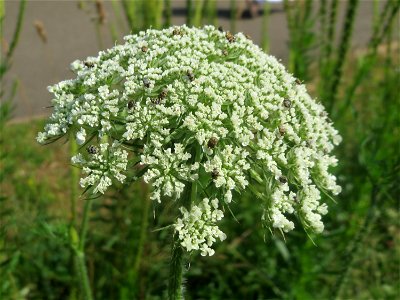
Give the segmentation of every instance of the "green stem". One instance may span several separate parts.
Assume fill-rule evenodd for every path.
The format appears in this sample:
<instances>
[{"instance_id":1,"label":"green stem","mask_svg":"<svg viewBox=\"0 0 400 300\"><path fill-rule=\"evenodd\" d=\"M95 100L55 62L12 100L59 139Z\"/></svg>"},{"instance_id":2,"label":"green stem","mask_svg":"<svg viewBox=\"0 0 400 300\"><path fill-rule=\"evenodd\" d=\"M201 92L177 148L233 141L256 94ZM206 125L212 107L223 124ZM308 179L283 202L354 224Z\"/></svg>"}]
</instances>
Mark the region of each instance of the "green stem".
<instances>
[{"instance_id":1,"label":"green stem","mask_svg":"<svg viewBox=\"0 0 400 300\"><path fill-rule=\"evenodd\" d=\"M321 58L320 60L322 65L321 68L320 80L318 88L318 92L321 99L325 99L327 94L326 87L329 85L331 76L332 59L331 58L333 47L335 40L335 33L337 14L338 7L339 1L337 0L332 0L331 3L329 14L328 26L324 26L327 30L323 30L323 34L327 34L326 35L323 41L323 47L321 51Z\"/></svg>"},{"instance_id":2,"label":"green stem","mask_svg":"<svg viewBox=\"0 0 400 300\"><path fill-rule=\"evenodd\" d=\"M342 75L343 71L343 67L346 60L346 56L350 45L350 39L352 34L355 17L355 15L359 0L350 0L348 4L346 16L341 39L335 66L333 70L332 79L327 100L328 100L327 107L327 111L331 112L334 106L337 95L338 89Z\"/></svg>"},{"instance_id":3,"label":"green stem","mask_svg":"<svg viewBox=\"0 0 400 300\"><path fill-rule=\"evenodd\" d=\"M134 278L137 278L138 276L144 245L147 236L148 222L148 216L150 205L150 200L148 191L148 187L146 183L142 181L142 187L141 185L142 195L144 205L142 213L142 217L141 228L138 246L137 252L134 265Z\"/></svg>"},{"instance_id":4,"label":"green stem","mask_svg":"<svg viewBox=\"0 0 400 300\"><path fill-rule=\"evenodd\" d=\"M336 23L337 13L339 1L337 0L332 0L330 10L329 23L326 41L327 41L326 47L325 50L325 56L328 61L330 59L332 51L335 38L335 33Z\"/></svg>"},{"instance_id":5,"label":"green stem","mask_svg":"<svg viewBox=\"0 0 400 300\"><path fill-rule=\"evenodd\" d=\"M263 10L262 27L262 40L261 45L262 43L262 48L267 54L269 50L269 28L268 24L270 11L270 4L266 0L264 4L263 6Z\"/></svg>"},{"instance_id":6,"label":"green stem","mask_svg":"<svg viewBox=\"0 0 400 300\"><path fill-rule=\"evenodd\" d=\"M138 13L139 9L140 4L141 6L141 1L136 1L122 0L122 4L123 8L129 27L130 31L133 33L137 33L141 28L143 24L143 15Z\"/></svg>"},{"instance_id":7,"label":"green stem","mask_svg":"<svg viewBox=\"0 0 400 300\"><path fill-rule=\"evenodd\" d=\"M10 61L12 57L14 51L18 43L21 30L23 22L24 13L25 13L26 0L21 0L20 3L16 27L11 41L10 46L5 58L3 59L2 57L2 62L0 66L0 81L10 66ZM1 32L3 29L3 19L5 15L2 15L1 18ZM4 14L5 9L4 7L4 3L2 3L2 14Z\"/></svg>"},{"instance_id":8,"label":"green stem","mask_svg":"<svg viewBox=\"0 0 400 300\"><path fill-rule=\"evenodd\" d=\"M170 270L170 274L169 289L168 294L170 300L179 300L184 299L183 294L183 258L184 252L183 254L183 249L179 242L179 237L175 236L173 241L171 261Z\"/></svg>"},{"instance_id":9,"label":"green stem","mask_svg":"<svg viewBox=\"0 0 400 300\"><path fill-rule=\"evenodd\" d=\"M231 0L230 3L230 8L231 12L230 17L230 31L233 33L237 32L236 31L236 30L237 6L236 0Z\"/></svg>"},{"instance_id":10,"label":"green stem","mask_svg":"<svg viewBox=\"0 0 400 300\"><path fill-rule=\"evenodd\" d=\"M6 59L9 60L11 57L15 49L18 42L22 26L23 22L23 18L25 10L26 2L26 0L21 0L17 19L17 24L13 37Z\"/></svg>"},{"instance_id":11,"label":"green stem","mask_svg":"<svg viewBox=\"0 0 400 300\"><path fill-rule=\"evenodd\" d=\"M78 192L77 188L79 175L79 169L75 167L71 167L71 183L70 190L71 192L70 197L70 201L71 207L70 205L71 219L71 226L75 226L76 224L76 200ZM70 141L70 151L71 157L76 155L78 151L78 149L77 145L74 141ZM73 139L72 135L71 138Z\"/></svg>"},{"instance_id":12,"label":"green stem","mask_svg":"<svg viewBox=\"0 0 400 300\"><path fill-rule=\"evenodd\" d=\"M90 212L92 204L93 199L87 199L85 202L82 224L81 229L78 246L76 249L77 265L78 269L84 297L85 300L93 300L92 292L90 287L88 274L85 262L85 242Z\"/></svg>"},{"instance_id":13,"label":"green stem","mask_svg":"<svg viewBox=\"0 0 400 300\"><path fill-rule=\"evenodd\" d=\"M339 276L334 290L336 294L334 295L333 299L343 299L342 294L344 288L348 282L348 278L351 270L354 268L355 260L360 249L372 226L375 221L376 215L376 211L378 199L379 188L375 185L372 186L370 200L371 202L366 216L363 224L359 231L355 237L347 254L344 258L344 268L342 272L341 276Z\"/></svg>"},{"instance_id":14,"label":"green stem","mask_svg":"<svg viewBox=\"0 0 400 300\"><path fill-rule=\"evenodd\" d=\"M172 23L171 21L172 15L171 1L169 0L164 0L164 7L165 5L164 12L164 19L165 19L164 23L164 27L170 27Z\"/></svg>"},{"instance_id":15,"label":"green stem","mask_svg":"<svg viewBox=\"0 0 400 300\"><path fill-rule=\"evenodd\" d=\"M383 11L381 21L379 26L375 28L374 33L369 43L368 48L368 53L363 62L361 66L359 67L355 76L353 76L353 80L351 84L347 89L344 99L345 99L344 103L336 110L332 112L333 117L337 120L341 118L345 115L345 112L352 103L355 94L357 89L369 73L373 66L375 65L377 56L377 49L385 37L391 30L396 16L399 10L400 4L399 2L392 2L388 1Z\"/></svg>"},{"instance_id":16,"label":"green stem","mask_svg":"<svg viewBox=\"0 0 400 300\"><path fill-rule=\"evenodd\" d=\"M92 292L90 287L87 269L85 263L85 256L84 252L79 251L78 250L76 254L77 260L77 265L81 282L84 298L86 300L91 300L93 299Z\"/></svg>"},{"instance_id":17,"label":"green stem","mask_svg":"<svg viewBox=\"0 0 400 300\"><path fill-rule=\"evenodd\" d=\"M170 278L169 282L168 295L170 300L179 300L184 299L183 290L183 286L184 278L183 280L184 270L184 251L180 243L178 235L174 235L172 246L172 251L170 269ZM192 203L196 201L197 197L197 183L198 182L194 181L186 186L184 194L182 198L182 206L186 208L189 212L192 205ZM201 162L201 148L197 147L195 155L195 162Z\"/></svg>"},{"instance_id":18,"label":"green stem","mask_svg":"<svg viewBox=\"0 0 400 300\"><path fill-rule=\"evenodd\" d=\"M327 26L326 9L327 4L327 0L321 0L318 15L319 15L320 31L319 39L321 47L320 46L319 53L319 71L320 75L323 74L324 59L325 59L323 55L323 48L326 44L326 39L325 34Z\"/></svg>"},{"instance_id":19,"label":"green stem","mask_svg":"<svg viewBox=\"0 0 400 300\"><path fill-rule=\"evenodd\" d=\"M202 25L202 18L203 10L204 0L197 0L195 3L194 9L193 24L194 26L199 27Z\"/></svg>"},{"instance_id":20,"label":"green stem","mask_svg":"<svg viewBox=\"0 0 400 300\"><path fill-rule=\"evenodd\" d=\"M289 33L289 60L288 65L289 71L293 73L295 69L295 63L296 51L295 40L296 42L295 34L296 32L294 24L294 18L292 8L292 4L288 2L290 1L288 0L284 0L284 9L286 17L287 25Z\"/></svg>"},{"instance_id":21,"label":"green stem","mask_svg":"<svg viewBox=\"0 0 400 300\"><path fill-rule=\"evenodd\" d=\"M205 7L205 15L206 15L208 19L208 23L213 25L216 26L218 25L217 10L217 0L206 0Z\"/></svg>"},{"instance_id":22,"label":"green stem","mask_svg":"<svg viewBox=\"0 0 400 300\"><path fill-rule=\"evenodd\" d=\"M186 6L187 10L186 23L187 26L192 26L193 14L193 0L186 0Z\"/></svg>"},{"instance_id":23,"label":"green stem","mask_svg":"<svg viewBox=\"0 0 400 300\"><path fill-rule=\"evenodd\" d=\"M70 220L70 238L69 240L71 248L72 253L71 254L71 260L72 268L75 274L77 274L78 278L81 278L80 274L81 274L80 268L78 262L78 258L75 252L78 244L78 237L76 231L76 200L78 192L79 169L75 167L71 167L70 184L70 215L71 213ZM78 153L78 147L74 140L74 136L72 133L70 136L70 153L71 157ZM71 299L75 299L76 290L75 285L71 290Z\"/></svg>"},{"instance_id":24,"label":"green stem","mask_svg":"<svg viewBox=\"0 0 400 300\"><path fill-rule=\"evenodd\" d=\"M85 246L85 242L87 231L89 219L89 216L91 209L93 201L92 199L87 199L86 201L85 199L85 204L84 208L83 217L80 234L79 239L79 250L83 251Z\"/></svg>"}]
</instances>

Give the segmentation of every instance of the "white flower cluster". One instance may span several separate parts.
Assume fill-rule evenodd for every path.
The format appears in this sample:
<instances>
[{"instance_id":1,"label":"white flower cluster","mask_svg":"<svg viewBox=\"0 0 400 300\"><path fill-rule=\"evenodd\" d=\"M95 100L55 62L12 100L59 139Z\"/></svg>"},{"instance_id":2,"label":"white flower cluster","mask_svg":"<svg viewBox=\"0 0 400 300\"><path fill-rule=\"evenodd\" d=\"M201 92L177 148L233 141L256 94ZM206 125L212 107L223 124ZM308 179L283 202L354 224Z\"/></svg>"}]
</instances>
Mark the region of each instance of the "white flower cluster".
<instances>
[{"instance_id":1,"label":"white flower cluster","mask_svg":"<svg viewBox=\"0 0 400 300\"><path fill-rule=\"evenodd\" d=\"M304 85L291 75L275 58L267 55L241 32L235 35L207 26L201 29L182 26L159 30L148 30L125 38L126 43L101 52L97 57L90 57L83 61L75 61L71 66L77 78L59 83L49 88L54 95L53 103L54 111L44 131L36 137L40 143L50 142L70 132L82 147L93 140L101 140L104 136L131 151L129 159L125 151L115 147L100 145L98 154L81 154L74 158L75 163L82 165L87 176L80 182L83 187L94 187L94 192L104 193L113 178L122 182L128 159L145 168L144 180L153 186L152 199L160 201L165 197L179 198L186 185L196 182L201 193L228 206L235 198L235 194L243 191L256 192L264 210L263 217L266 225L286 232L293 229L295 215L308 228L317 232L322 231L321 215L326 213L326 205L321 203L320 189L326 193L339 194L340 188L328 168L337 164L336 158L330 154L341 139L326 114L323 107L309 96ZM193 205L201 200L195 198Z\"/></svg>"},{"instance_id":2,"label":"white flower cluster","mask_svg":"<svg viewBox=\"0 0 400 300\"><path fill-rule=\"evenodd\" d=\"M127 161L128 153L124 150L120 149L116 143L115 143L110 147L108 143L103 143L99 145L99 149L93 145L88 147L88 157L86 158L80 153L79 153L71 158L72 163L83 168L83 173L87 175L86 177L80 179L80 184L82 188L90 187L94 187L93 193L104 193L108 187L112 185L112 178L114 178L122 183L123 183L126 177L123 173L127 167L128 159Z\"/></svg>"},{"instance_id":3,"label":"white flower cluster","mask_svg":"<svg viewBox=\"0 0 400 300\"><path fill-rule=\"evenodd\" d=\"M232 190L236 187L243 189L249 184L244 174L245 172L250 169L250 165L246 159L249 153L241 148L237 147L235 149L230 145L226 145L219 154L214 156L209 160L204 163L205 171L211 173L214 178L214 183L217 188L222 188L226 190L224 198L227 203L230 203L232 199Z\"/></svg>"},{"instance_id":4,"label":"white flower cluster","mask_svg":"<svg viewBox=\"0 0 400 300\"><path fill-rule=\"evenodd\" d=\"M185 185L182 181L186 181L188 180L193 181L198 178L197 171L199 167L199 163L188 164L187 161L191 158L191 154L184 152L183 144L174 144L174 152L169 148L165 150L152 149L146 146L144 152L145 154L141 156L141 160L142 164L146 164L150 167L144 175L144 181L148 183L152 182L155 190L151 197L154 200L161 201L161 192L166 196L172 196L174 195L179 198L184 189Z\"/></svg>"},{"instance_id":5,"label":"white flower cluster","mask_svg":"<svg viewBox=\"0 0 400 300\"><path fill-rule=\"evenodd\" d=\"M216 222L221 220L224 216L222 211L218 209L218 199L209 200L208 198L204 198L197 207L195 204L188 212L184 207L181 208L182 218L178 218L176 224L174 225L175 230L178 234L181 241L181 245L188 251L196 250L200 250L203 257L207 255L212 256L215 252L211 247L218 238L221 242L226 239L226 235L222 232L216 224Z\"/></svg>"}]
</instances>

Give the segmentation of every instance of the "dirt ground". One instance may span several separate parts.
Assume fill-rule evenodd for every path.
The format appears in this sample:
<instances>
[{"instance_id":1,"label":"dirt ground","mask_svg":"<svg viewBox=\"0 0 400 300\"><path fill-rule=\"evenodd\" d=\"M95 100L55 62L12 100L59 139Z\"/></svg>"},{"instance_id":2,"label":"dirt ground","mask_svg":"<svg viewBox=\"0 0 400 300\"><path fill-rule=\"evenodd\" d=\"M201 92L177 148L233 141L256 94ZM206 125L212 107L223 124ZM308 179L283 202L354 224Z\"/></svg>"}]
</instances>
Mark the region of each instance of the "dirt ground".
<instances>
[{"instance_id":1,"label":"dirt ground","mask_svg":"<svg viewBox=\"0 0 400 300\"><path fill-rule=\"evenodd\" d=\"M95 55L100 49L109 48L115 43L111 37L109 24L114 20L112 7L110 1L105 1L106 17L106 22L100 29L101 41L96 29L95 20L97 15L94 1L83 2L83 8L79 8L78 1L74 0L66 1L36 1L32 0L27 3L25 17L19 43L14 55L12 67L6 78L6 84L10 85L11 81L16 79L20 82L15 100L14 118L19 120L49 114L49 109L44 108L50 104L51 96L47 91L46 87L72 76L69 66L72 61ZM285 17L282 8L282 3L271 3L271 9L269 23L270 53L286 63L288 54L287 48L288 40L288 35ZM353 46L359 48L366 44L371 32L373 0L361 0L355 24ZM4 30L3 48L10 40L15 27L19 2L15 0L5 0L6 16ZM262 20L261 16L252 19L248 18L243 18L237 21L237 31L241 31L251 36L255 42L259 44L261 40ZM185 24L185 0L173 1L173 25ZM218 1L218 10L219 22L225 29L229 29L229 10L230 0ZM346 5L346 1L340 1L339 18L343 18ZM36 26L42 27L42 32L47 38L45 43L37 32ZM129 33L128 26L118 29L121 37Z\"/></svg>"}]
</instances>

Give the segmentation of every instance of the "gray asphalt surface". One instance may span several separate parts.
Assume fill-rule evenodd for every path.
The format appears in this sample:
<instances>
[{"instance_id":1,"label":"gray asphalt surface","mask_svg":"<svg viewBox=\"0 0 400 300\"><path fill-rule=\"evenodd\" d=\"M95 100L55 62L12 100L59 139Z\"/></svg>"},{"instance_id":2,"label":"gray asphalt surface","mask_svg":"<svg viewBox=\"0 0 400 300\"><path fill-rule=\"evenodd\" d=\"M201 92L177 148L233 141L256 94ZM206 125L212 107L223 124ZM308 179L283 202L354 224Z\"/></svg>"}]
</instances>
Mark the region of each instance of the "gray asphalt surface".
<instances>
[{"instance_id":1,"label":"gray asphalt surface","mask_svg":"<svg viewBox=\"0 0 400 300\"><path fill-rule=\"evenodd\" d=\"M69 1L32 1L27 2L26 13L19 43L14 55L12 67L6 78L6 84L10 84L14 78L19 80L19 86L15 101L14 118L19 120L37 116L47 115L52 112L44 107L50 104L51 96L47 91L46 87L65 79L71 78L72 74L69 70L70 63L76 59L83 59L97 54L100 49L112 47L115 42L111 37L109 25L114 19L111 2L105 2L106 16L106 22L100 29L102 40L100 44L94 20L97 15L94 1L84 2L84 9L78 9L78 1L73 0ZM286 63L288 54L287 48L288 36L286 22L281 3L272 3L269 23L270 53ZM359 48L366 44L371 34L372 14L372 0L361 0L356 20L354 31L353 46ZM10 41L15 26L19 1L5 0L6 16L4 30L3 45ZM262 17L250 18L237 20L237 30L249 34L256 43L260 44ZM173 1L173 25L185 24L185 1ZM225 29L229 29L229 0L218 1L219 22ZM42 22L48 41L44 43L38 34L34 24L38 22ZM343 18L346 5L346 1L340 1L339 19ZM128 27L126 26L118 31L121 37L129 33Z\"/></svg>"}]
</instances>

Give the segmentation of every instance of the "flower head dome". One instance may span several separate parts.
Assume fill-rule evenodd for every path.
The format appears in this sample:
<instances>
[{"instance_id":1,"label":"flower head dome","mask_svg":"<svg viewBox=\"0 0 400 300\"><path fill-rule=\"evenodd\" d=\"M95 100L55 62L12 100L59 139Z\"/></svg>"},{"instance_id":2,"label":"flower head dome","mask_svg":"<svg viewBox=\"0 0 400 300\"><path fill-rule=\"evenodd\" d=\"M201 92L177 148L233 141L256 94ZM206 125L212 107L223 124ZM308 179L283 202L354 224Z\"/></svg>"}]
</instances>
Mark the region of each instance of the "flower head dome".
<instances>
[{"instance_id":1,"label":"flower head dome","mask_svg":"<svg viewBox=\"0 0 400 300\"><path fill-rule=\"evenodd\" d=\"M241 33L234 35L207 25L201 29L182 26L159 30L149 30L125 37L126 42L85 60L72 62L72 69L77 75L75 79L64 81L48 88L54 95L54 111L45 129L37 138L42 144L72 132L82 152L72 158L73 163L82 167L85 175L79 183L94 193L104 193L114 180L123 182L136 166L141 165L144 180L153 186L151 198L156 202L166 198L180 198L186 186L193 182L198 183L198 194L191 208L181 208L182 218L178 218L175 228L182 240L182 246L188 250L200 248L204 255L213 253L211 246L217 237L224 240L225 236L214 224L224 216L219 208L230 204L242 192L252 193L263 210L262 218L266 225L287 232L294 228L293 215L297 216L306 228L320 233L324 228L320 216L327 213L327 205L321 202L321 192L339 194L340 188L328 168L338 162L330 153L340 141L340 137L327 117L323 107L309 96L304 85L299 82L273 57L266 54ZM213 199L211 206L208 199Z\"/></svg>"}]
</instances>

